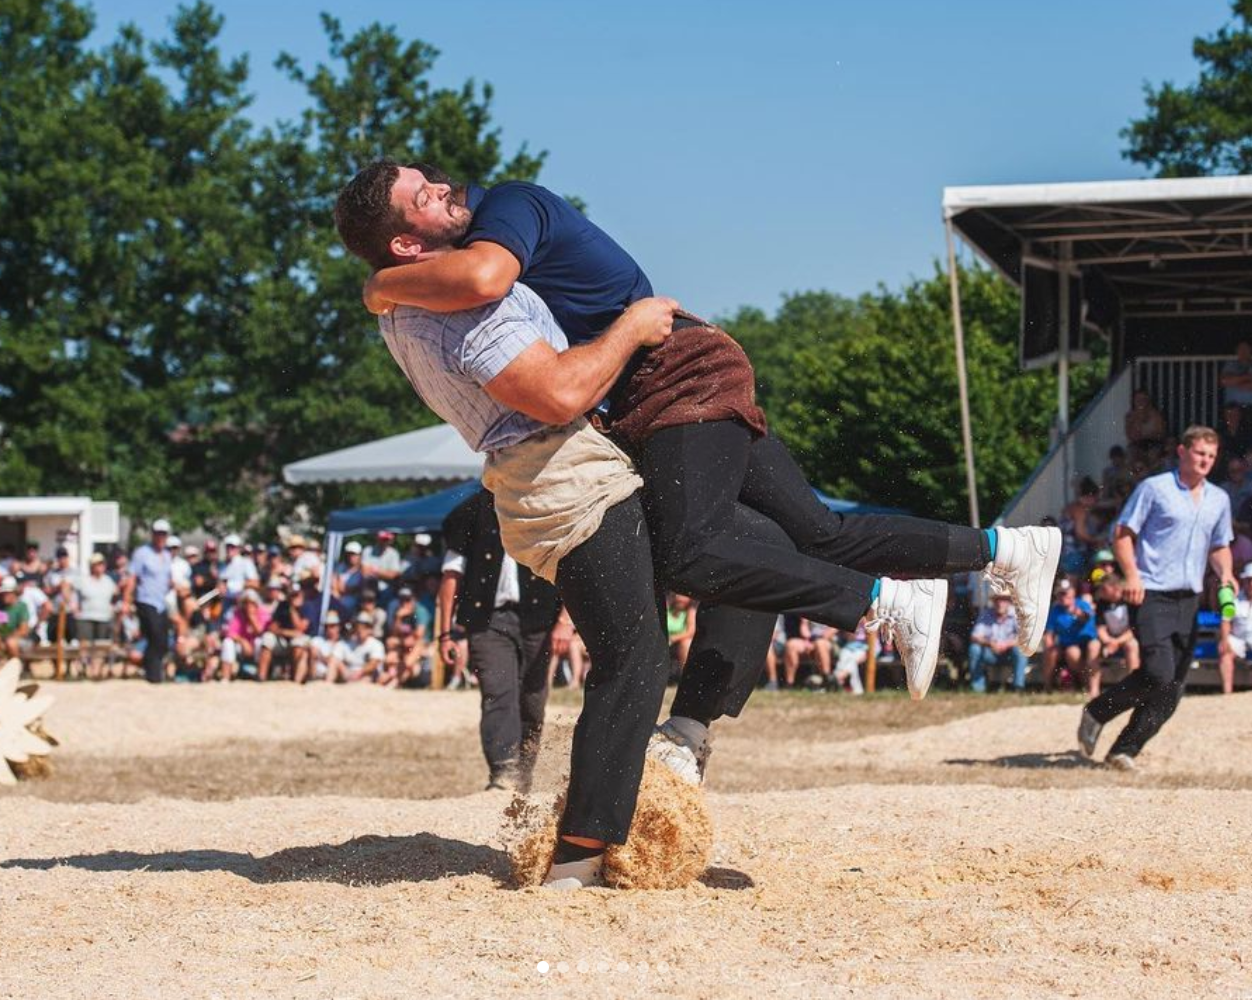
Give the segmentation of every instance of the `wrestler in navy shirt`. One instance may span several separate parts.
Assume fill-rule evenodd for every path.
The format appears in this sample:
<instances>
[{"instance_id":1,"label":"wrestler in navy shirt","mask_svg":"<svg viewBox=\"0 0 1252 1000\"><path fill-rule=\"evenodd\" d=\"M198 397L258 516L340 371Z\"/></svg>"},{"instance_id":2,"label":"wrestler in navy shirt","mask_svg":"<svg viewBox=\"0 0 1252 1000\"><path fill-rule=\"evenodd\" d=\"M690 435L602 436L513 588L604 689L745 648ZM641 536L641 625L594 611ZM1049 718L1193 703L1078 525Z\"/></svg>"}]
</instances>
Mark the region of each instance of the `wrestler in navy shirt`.
<instances>
[{"instance_id":1,"label":"wrestler in navy shirt","mask_svg":"<svg viewBox=\"0 0 1252 1000\"><path fill-rule=\"evenodd\" d=\"M496 243L511 252L520 263L522 280L547 304L572 345L591 340L610 325L630 303L654 294L648 278L629 254L565 200L539 185L511 180L487 189L471 184L467 189L467 206L473 213L473 220L463 242L465 246L482 241Z\"/></svg>"}]
</instances>

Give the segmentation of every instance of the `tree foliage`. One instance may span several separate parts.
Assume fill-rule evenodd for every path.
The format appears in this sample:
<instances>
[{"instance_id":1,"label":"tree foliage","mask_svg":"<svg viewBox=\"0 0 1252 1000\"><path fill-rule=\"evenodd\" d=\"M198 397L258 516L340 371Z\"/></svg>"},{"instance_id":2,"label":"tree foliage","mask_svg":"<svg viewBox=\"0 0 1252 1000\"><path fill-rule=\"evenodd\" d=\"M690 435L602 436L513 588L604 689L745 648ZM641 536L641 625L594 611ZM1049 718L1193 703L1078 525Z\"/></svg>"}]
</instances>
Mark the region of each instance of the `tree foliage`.
<instances>
[{"instance_id":1,"label":"tree foliage","mask_svg":"<svg viewBox=\"0 0 1252 1000\"><path fill-rule=\"evenodd\" d=\"M466 180L535 179L545 158L522 149L505 161L499 130L491 127L491 87L434 88L427 79L439 52L375 23L348 37L335 19L323 17L330 62L308 69L286 55L279 62L308 92L308 107L298 120L258 130L248 120L248 61L223 59L217 41L223 21L205 1L177 9L167 38L149 42L131 25L98 52L87 47L91 13L71 0L11 0L0 13L0 222L0 490L6 493L84 493L121 500L128 514L223 526L281 517L298 501L346 503L354 491L292 492L281 487L281 465L307 455L434 422L396 372L359 300L363 266L342 253L329 212L337 190L359 166L381 155L435 160Z\"/></svg>"},{"instance_id":2,"label":"tree foliage","mask_svg":"<svg viewBox=\"0 0 1252 1000\"><path fill-rule=\"evenodd\" d=\"M916 514L961 523L969 521L947 275L937 271L932 278L911 283L898 293L881 289L853 300L822 291L789 296L773 320L756 309L743 309L723 323L754 359L758 380L758 397L776 434L788 445L814 485L839 497L906 508ZM973 435L983 521L990 521L1045 453L1056 404L1056 374L1049 372L1020 373L1017 362L1019 296L1008 283L982 268L962 272L962 294ZM1074 369L1074 400L1081 407L1102 381L1103 366L1097 361Z\"/></svg>"},{"instance_id":3,"label":"tree foliage","mask_svg":"<svg viewBox=\"0 0 1252 1000\"><path fill-rule=\"evenodd\" d=\"M1252 0L1231 0L1232 21L1207 37L1195 38L1192 53L1202 67L1197 82L1180 87L1168 82L1157 87L1145 85L1146 114L1121 131L1128 144L1124 156L1156 170L1162 178L1252 172Z\"/></svg>"}]
</instances>

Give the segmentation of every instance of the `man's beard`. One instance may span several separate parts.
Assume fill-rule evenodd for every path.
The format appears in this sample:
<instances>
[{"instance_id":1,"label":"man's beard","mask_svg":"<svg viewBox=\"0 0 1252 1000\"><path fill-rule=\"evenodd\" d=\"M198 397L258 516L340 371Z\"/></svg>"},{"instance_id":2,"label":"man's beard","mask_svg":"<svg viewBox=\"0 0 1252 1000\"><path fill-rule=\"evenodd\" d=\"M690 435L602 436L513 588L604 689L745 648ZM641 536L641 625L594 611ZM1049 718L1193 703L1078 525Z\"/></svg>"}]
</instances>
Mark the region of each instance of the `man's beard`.
<instances>
[{"instance_id":1,"label":"man's beard","mask_svg":"<svg viewBox=\"0 0 1252 1000\"><path fill-rule=\"evenodd\" d=\"M452 188L448 200L449 204L466 210L454 216L449 212L448 225L437 231L424 234L424 242L428 250L444 250L460 246L470 227L473 218L466 208L467 198L467 189L463 184Z\"/></svg>"}]
</instances>

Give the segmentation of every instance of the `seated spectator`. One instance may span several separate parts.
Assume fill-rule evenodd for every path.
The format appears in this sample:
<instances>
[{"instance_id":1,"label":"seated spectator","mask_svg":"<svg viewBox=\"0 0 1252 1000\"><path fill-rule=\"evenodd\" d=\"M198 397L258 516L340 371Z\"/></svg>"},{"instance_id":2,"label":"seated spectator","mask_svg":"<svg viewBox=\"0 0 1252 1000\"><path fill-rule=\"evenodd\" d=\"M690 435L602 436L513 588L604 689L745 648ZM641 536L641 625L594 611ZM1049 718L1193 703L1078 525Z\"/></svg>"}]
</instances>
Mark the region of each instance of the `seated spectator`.
<instances>
[{"instance_id":1,"label":"seated spectator","mask_svg":"<svg viewBox=\"0 0 1252 1000\"><path fill-rule=\"evenodd\" d=\"M17 560L16 553L12 545L8 544L0 545L0 578L15 574Z\"/></svg>"},{"instance_id":2,"label":"seated spectator","mask_svg":"<svg viewBox=\"0 0 1252 1000\"><path fill-rule=\"evenodd\" d=\"M1064 508L1059 523L1063 539L1063 546L1060 567L1064 574L1079 574L1085 572L1091 552L1102 545L1106 539L1102 529L1101 519L1095 509L1099 498L1099 488L1090 477L1084 477L1079 484L1077 497Z\"/></svg>"},{"instance_id":3,"label":"seated spectator","mask_svg":"<svg viewBox=\"0 0 1252 1000\"><path fill-rule=\"evenodd\" d=\"M379 596L380 602L385 603L389 602L391 591L398 583L402 570L402 563L399 552L392 544L396 535L388 530L382 530L376 533L375 542L362 553L361 560L362 571L365 577L366 585L372 587Z\"/></svg>"},{"instance_id":4,"label":"seated spectator","mask_svg":"<svg viewBox=\"0 0 1252 1000\"><path fill-rule=\"evenodd\" d=\"M1240 592L1236 599L1235 617L1231 620L1222 620L1219 635L1219 671L1224 695L1233 693L1236 660L1246 663L1248 659L1249 644L1252 639L1252 561L1241 568L1240 575Z\"/></svg>"},{"instance_id":5,"label":"seated spectator","mask_svg":"<svg viewBox=\"0 0 1252 1000\"><path fill-rule=\"evenodd\" d=\"M1239 510L1243 502L1252 491L1252 482L1248 475L1249 467L1246 458L1241 454L1236 454L1228 461L1226 478L1218 483L1229 497L1232 511Z\"/></svg>"},{"instance_id":6,"label":"seated spectator","mask_svg":"<svg viewBox=\"0 0 1252 1000\"><path fill-rule=\"evenodd\" d=\"M667 629L671 658L680 672L685 666L696 627L696 609L690 596L670 593L667 605Z\"/></svg>"},{"instance_id":7,"label":"seated spectator","mask_svg":"<svg viewBox=\"0 0 1252 1000\"><path fill-rule=\"evenodd\" d=\"M192 594L199 599L215 590L219 585L218 549L217 542L210 538L205 541L203 555L193 548L188 550L187 555L192 565ZM197 558L192 561L191 554L196 551Z\"/></svg>"},{"instance_id":8,"label":"seated spectator","mask_svg":"<svg viewBox=\"0 0 1252 1000\"><path fill-rule=\"evenodd\" d=\"M552 688L558 667L562 667L562 675L565 685L574 689L582 688L589 666L589 662L585 644L577 631L573 629L567 646L562 652L555 644L549 661L548 680L549 688ZM572 626L563 610L562 617Z\"/></svg>"},{"instance_id":9,"label":"seated spectator","mask_svg":"<svg viewBox=\"0 0 1252 1000\"><path fill-rule=\"evenodd\" d=\"M360 593L360 600L357 613L354 617L354 622L360 619L361 615L368 615L373 624L372 633L381 642L386 638L388 617L386 612L378 603L378 594L372 587L367 585Z\"/></svg>"},{"instance_id":10,"label":"seated spectator","mask_svg":"<svg viewBox=\"0 0 1252 1000\"><path fill-rule=\"evenodd\" d=\"M309 647L309 655L296 667L295 682L302 685L307 679L324 680L332 683L345 672L345 665L349 652L347 644L342 637L341 621L338 612L332 609L326 614L324 635L313 635Z\"/></svg>"},{"instance_id":11,"label":"seated spectator","mask_svg":"<svg viewBox=\"0 0 1252 1000\"><path fill-rule=\"evenodd\" d=\"M1224 404L1246 408L1252 405L1252 345L1247 341L1240 341L1236 346L1236 354L1235 359L1224 364L1219 375L1219 384L1223 390Z\"/></svg>"},{"instance_id":12,"label":"seated spectator","mask_svg":"<svg viewBox=\"0 0 1252 1000\"><path fill-rule=\"evenodd\" d=\"M106 647L111 645L115 635L115 603L119 593L117 585L105 571L106 561L104 555L97 552L90 557L88 576L73 578L73 608L77 634L85 674L90 679L101 679L105 672Z\"/></svg>"},{"instance_id":13,"label":"seated spectator","mask_svg":"<svg viewBox=\"0 0 1252 1000\"><path fill-rule=\"evenodd\" d=\"M27 607L34 641L46 644L49 640L47 632L47 623L52 609L50 599L44 592L40 583L41 577L30 576L23 572L17 576L19 598Z\"/></svg>"},{"instance_id":14,"label":"seated spectator","mask_svg":"<svg viewBox=\"0 0 1252 1000\"><path fill-rule=\"evenodd\" d=\"M239 597L252 581L260 581L259 571L250 555L245 552L243 540L236 534L230 534L224 540L226 553L225 560L219 569L218 578L224 591L223 614L227 614Z\"/></svg>"},{"instance_id":15,"label":"seated spectator","mask_svg":"<svg viewBox=\"0 0 1252 1000\"><path fill-rule=\"evenodd\" d=\"M1137 459L1149 468L1156 466L1167 432L1164 415L1155 407L1147 390L1137 389L1132 396L1132 405L1124 419L1125 437L1133 460Z\"/></svg>"},{"instance_id":16,"label":"seated spectator","mask_svg":"<svg viewBox=\"0 0 1252 1000\"><path fill-rule=\"evenodd\" d=\"M170 535L167 541L166 546L170 553L171 586L176 589L182 586L190 588L192 575L191 563L183 554L181 538L176 535Z\"/></svg>"},{"instance_id":17,"label":"seated spectator","mask_svg":"<svg viewBox=\"0 0 1252 1000\"><path fill-rule=\"evenodd\" d=\"M1056 601L1049 613L1044 639L1043 668L1044 689L1049 692L1053 690L1060 658L1064 656L1066 665L1076 685L1086 683L1089 697L1098 697L1100 687L1100 645L1096 630L1094 610L1089 602L1079 597L1071 581L1062 578L1056 589Z\"/></svg>"},{"instance_id":18,"label":"seated spectator","mask_svg":"<svg viewBox=\"0 0 1252 1000\"><path fill-rule=\"evenodd\" d=\"M856 632L837 632L839 643L838 656L833 669L834 682L841 688L846 684L854 696L865 694L861 674L861 667L868 659L868 642L863 623L859 623Z\"/></svg>"},{"instance_id":19,"label":"seated spectator","mask_svg":"<svg viewBox=\"0 0 1252 1000\"><path fill-rule=\"evenodd\" d=\"M209 631L207 616L192 591L190 583L183 583L175 586L175 597L170 615L170 620L174 634L173 649L176 667L176 675L202 681L216 673L220 665L218 661L220 646L218 636Z\"/></svg>"},{"instance_id":20,"label":"seated spectator","mask_svg":"<svg viewBox=\"0 0 1252 1000\"><path fill-rule=\"evenodd\" d=\"M344 614L354 616L359 608L361 591L365 588L366 579L361 561L362 548L359 542L349 541L344 547L344 559L336 569L332 584L332 594Z\"/></svg>"},{"instance_id":21,"label":"seated spectator","mask_svg":"<svg viewBox=\"0 0 1252 1000\"><path fill-rule=\"evenodd\" d=\"M418 533L413 538L409 549L403 561L401 578L412 583L423 577L441 574L442 558L434 553L431 534Z\"/></svg>"},{"instance_id":22,"label":"seated spectator","mask_svg":"<svg viewBox=\"0 0 1252 1000\"><path fill-rule=\"evenodd\" d=\"M277 577L270 580L267 588L270 596L270 619L266 632L261 638L261 648L258 658L258 679L262 681L268 680L274 668L290 669L293 676L301 659L305 656L309 640L305 620L298 615L293 600L288 594L288 584L282 579Z\"/></svg>"},{"instance_id":23,"label":"seated spectator","mask_svg":"<svg viewBox=\"0 0 1252 1000\"><path fill-rule=\"evenodd\" d=\"M766 655L764 689L768 691L779 691L779 686L777 666L778 661L784 654L786 638L783 623L783 615L776 619L774 631Z\"/></svg>"},{"instance_id":24,"label":"seated spectator","mask_svg":"<svg viewBox=\"0 0 1252 1000\"><path fill-rule=\"evenodd\" d=\"M988 690L987 678L988 668L994 666L1012 667L1012 689L1019 692L1026 690L1027 656L1018 646L1018 624L1010 596L1006 594L995 594L991 605L978 616L970 636L969 653L969 670L972 691L982 693Z\"/></svg>"},{"instance_id":25,"label":"seated spectator","mask_svg":"<svg viewBox=\"0 0 1252 1000\"><path fill-rule=\"evenodd\" d=\"M1119 574L1107 571L1095 585L1095 607L1097 636L1100 642L1100 655L1106 659L1123 658L1129 671L1136 671L1140 665L1140 648L1132 628L1130 608L1123 598L1123 581Z\"/></svg>"},{"instance_id":26,"label":"seated spectator","mask_svg":"<svg viewBox=\"0 0 1252 1000\"><path fill-rule=\"evenodd\" d=\"M1119 445L1115 445L1110 448L1108 455L1109 463L1102 472L1100 502L1113 513L1120 508L1123 498L1133 489L1135 478L1127 460L1125 449Z\"/></svg>"},{"instance_id":27,"label":"seated spectator","mask_svg":"<svg viewBox=\"0 0 1252 1000\"><path fill-rule=\"evenodd\" d=\"M232 610L224 633L221 656L223 679L228 681L250 672L249 668L256 668L260 649L260 641L269 626L269 615L262 606L259 593L249 586L240 594L237 602Z\"/></svg>"},{"instance_id":28,"label":"seated spectator","mask_svg":"<svg viewBox=\"0 0 1252 1000\"><path fill-rule=\"evenodd\" d=\"M813 623L797 615L783 615L783 626L785 635L784 656L784 682L787 687L794 687L802 660L809 659L814 665L821 679L828 679L832 673L832 649L829 634L825 628L815 629Z\"/></svg>"},{"instance_id":29,"label":"seated spectator","mask_svg":"<svg viewBox=\"0 0 1252 1000\"><path fill-rule=\"evenodd\" d=\"M353 636L347 641L345 657L341 665L326 678L333 684L340 680L347 682L372 682L383 668L386 652L382 641L374 635L374 617L363 609L354 620Z\"/></svg>"},{"instance_id":30,"label":"seated spectator","mask_svg":"<svg viewBox=\"0 0 1252 1000\"><path fill-rule=\"evenodd\" d=\"M302 536L297 534L289 537L287 544L287 552L290 563L290 574L293 579L300 579L304 574L313 573L319 580L322 572L322 561L320 555L309 548L307 540Z\"/></svg>"},{"instance_id":31,"label":"seated spectator","mask_svg":"<svg viewBox=\"0 0 1252 1000\"><path fill-rule=\"evenodd\" d=\"M1210 476L1210 481L1221 482L1228 477L1228 463L1236 456L1243 456L1252 445L1252 414L1245 418L1243 406L1229 402L1223 408L1221 420L1216 428L1219 439L1218 457Z\"/></svg>"},{"instance_id":32,"label":"seated spectator","mask_svg":"<svg viewBox=\"0 0 1252 1000\"><path fill-rule=\"evenodd\" d=\"M19 656L24 645L30 642L32 634L29 606L19 598L17 579L12 576L6 576L0 582L0 643L6 658Z\"/></svg>"},{"instance_id":33,"label":"seated spectator","mask_svg":"<svg viewBox=\"0 0 1252 1000\"><path fill-rule=\"evenodd\" d=\"M20 583L23 577L29 580L33 580L37 585L41 585L46 566L40 557L38 542L28 542L25 548L25 558L19 561L14 575Z\"/></svg>"}]
</instances>

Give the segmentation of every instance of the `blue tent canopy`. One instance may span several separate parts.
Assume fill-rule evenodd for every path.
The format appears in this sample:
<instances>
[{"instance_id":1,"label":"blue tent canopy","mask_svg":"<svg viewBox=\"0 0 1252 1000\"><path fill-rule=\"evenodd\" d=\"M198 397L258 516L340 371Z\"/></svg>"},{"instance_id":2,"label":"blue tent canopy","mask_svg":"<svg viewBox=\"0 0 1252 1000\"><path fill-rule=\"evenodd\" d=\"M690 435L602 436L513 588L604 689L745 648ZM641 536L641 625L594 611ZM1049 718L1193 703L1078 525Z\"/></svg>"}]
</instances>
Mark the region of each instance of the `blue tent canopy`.
<instances>
[{"instance_id":1,"label":"blue tent canopy","mask_svg":"<svg viewBox=\"0 0 1252 1000\"><path fill-rule=\"evenodd\" d=\"M480 481L472 481L421 497L403 501L354 509L333 511L329 518L328 531L341 535L372 532L385 529L403 533L439 531L447 515L460 503L481 488ZM827 496L815 490L816 495L827 507L836 512L850 514L907 514L899 508L857 503Z\"/></svg>"},{"instance_id":2,"label":"blue tent canopy","mask_svg":"<svg viewBox=\"0 0 1252 1000\"><path fill-rule=\"evenodd\" d=\"M328 531L341 535L372 532L385 529L401 533L438 531L449 513L464 500L481 489L481 482L474 480L434 493L413 499L359 508L333 511L328 520Z\"/></svg>"}]
</instances>

